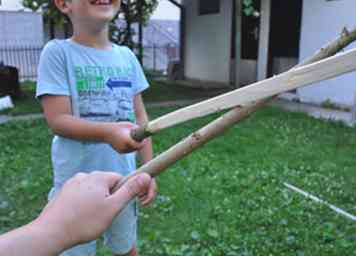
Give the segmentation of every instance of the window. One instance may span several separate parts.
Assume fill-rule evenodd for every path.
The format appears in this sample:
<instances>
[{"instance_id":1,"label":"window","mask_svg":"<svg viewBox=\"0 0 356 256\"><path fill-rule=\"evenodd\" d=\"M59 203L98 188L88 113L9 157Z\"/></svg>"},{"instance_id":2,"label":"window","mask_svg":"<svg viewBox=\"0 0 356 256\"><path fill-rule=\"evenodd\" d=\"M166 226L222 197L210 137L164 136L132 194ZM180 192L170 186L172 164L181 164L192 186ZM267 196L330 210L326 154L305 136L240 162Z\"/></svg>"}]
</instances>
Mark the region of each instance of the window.
<instances>
[{"instance_id":1,"label":"window","mask_svg":"<svg viewBox=\"0 0 356 256\"><path fill-rule=\"evenodd\" d=\"M199 0L199 15L203 15L216 14L220 12L220 0Z\"/></svg>"}]
</instances>

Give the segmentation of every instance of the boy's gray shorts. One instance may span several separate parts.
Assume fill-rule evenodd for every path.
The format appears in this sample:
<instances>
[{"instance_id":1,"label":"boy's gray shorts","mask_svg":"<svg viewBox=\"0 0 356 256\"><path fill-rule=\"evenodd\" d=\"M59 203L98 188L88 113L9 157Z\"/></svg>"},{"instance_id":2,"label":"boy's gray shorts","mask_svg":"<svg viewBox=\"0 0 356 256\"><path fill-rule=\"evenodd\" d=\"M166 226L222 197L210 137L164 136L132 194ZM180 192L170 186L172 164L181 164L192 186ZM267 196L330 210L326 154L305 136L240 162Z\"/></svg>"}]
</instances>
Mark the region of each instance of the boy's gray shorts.
<instances>
[{"instance_id":1,"label":"boy's gray shorts","mask_svg":"<svg viewBox=\"0 0 356 256\"><path fill-rule=\"evenodd\" d=\"M128 205L113 221L112 225L108 228L104 234L104 242L105 246L109 248L114 254L125 254L129 252L136 244L137 236L137 204L136 200L132 200ZM96 256L96 240L88 243L76 246L64 252L60 256ZM58 190L56 192L53 188L48 197L50 201Z\"/></svg>"}]
</instances>

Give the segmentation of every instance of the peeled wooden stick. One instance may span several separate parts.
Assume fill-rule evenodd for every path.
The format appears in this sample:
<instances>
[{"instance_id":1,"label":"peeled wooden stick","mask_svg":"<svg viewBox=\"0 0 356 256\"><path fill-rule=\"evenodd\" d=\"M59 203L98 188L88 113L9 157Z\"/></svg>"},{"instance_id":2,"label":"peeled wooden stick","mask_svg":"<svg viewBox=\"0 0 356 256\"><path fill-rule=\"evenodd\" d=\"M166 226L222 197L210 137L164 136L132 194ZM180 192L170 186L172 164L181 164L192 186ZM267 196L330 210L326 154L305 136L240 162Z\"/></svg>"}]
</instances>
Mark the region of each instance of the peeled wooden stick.
<instances>
[{"instance_id":1,"label":"peeled wooden stick","mask_svg":"<svg viewBox=\"0 0 356 256\"><path fill-rule=\"evenodd\" d=\"M168 167L186 156L212 139L221 134L229 128L248 117L248 116L262 107L274 98L271 98L259 101L241 108L239 107L232 109L220 117L186 138L166 151L162 153L152 160L142 166L134 173L126 177L113 189L116 190L131 177L137 175L138 173L145 172L153 177L157 176ZM295 67L297 67L311 63L335 54L344 48L352 42L356 40L356 28L351 32L346 32L345 28L340 37L320 50L310 58Z\"/></svg>"},{"instance_id":2,"label":"peeled wooden stick","mask_svg":"<svg viewBox=\"0 0 356 256\"><path fill-rule=\"evenodd\" d=\"M261 107L266 104L268 100L264 100L254 104L249 105L248 107L240 108L238 107L231 110L220 117L189 136L155 158L142 166L135 172L123 179L116 189L126 182L130 178L142 172L146 172L152 177L157 176L168 167L186 156L212 139L216 137L238 122L244 119Z\"/></svg>"},{"instance_id":3,"label":"peeled wooden stick","mask_svg":"<svg viewBox=\"0 0 356 256\"><path fill-rule=\"evenodd\" d=\"M237 106L244 106L254 101L257 101L274 95L310 84L335 77L345 73L350 72L356 69L356 49L351 50L337 56L332 56L343 43L348 43L354 34L344 30L339 40L322 49L312 58L306 61L287 72L278 75L273 77L250 85L215 97L177 110L160 117L150 122L145 126L133 131L131 137L139 141L146 137L157 133L161 130L172 126L195 118L200 117L226 109L230 109Z\"/></svg>"}]
</instances>

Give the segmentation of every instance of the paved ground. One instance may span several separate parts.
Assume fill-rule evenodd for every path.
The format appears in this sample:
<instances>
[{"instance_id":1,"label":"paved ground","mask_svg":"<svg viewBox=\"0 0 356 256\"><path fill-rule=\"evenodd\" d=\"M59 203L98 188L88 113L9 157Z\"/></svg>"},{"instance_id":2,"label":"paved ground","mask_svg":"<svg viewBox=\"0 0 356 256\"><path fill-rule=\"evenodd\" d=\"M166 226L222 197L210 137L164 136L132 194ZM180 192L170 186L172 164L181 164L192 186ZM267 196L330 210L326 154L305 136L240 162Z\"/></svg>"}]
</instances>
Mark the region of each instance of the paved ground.
<instances>
[{"instance_id":1,"label":"paved ground","mask_svg":"<svg viewBox=\"0 0 356 256\"><path fill-rule=\"evenodd\" d=\"M307 114L310 116L317 118L328 120L337 121L341 121L350 126L354 125L355 121L353 119L352 114L353 113L344 111L329 109L322 108L317 106L306 104L293 102L281 99L278 99L271 103L272 105L280 107L285 110L295 112L302 112Z\"/></svg>"},{"instance_id":2,"label":"paved ground","mask_svg":"<svg viewBox=\"0 0 356 256\"><path fill-rule=\"evenodd\" d=\"M278 99L271 103L271 105L280 107L285 110L289 111L306 113L311 116L316 118L320 118L328 120L342 121L348 125L352 126L354 123L351 112L340 111L338 110L327 109L312 105L294 102L282 99ZM193 101L191 100L174 101L155 103L150 103L146 104L147 108L156 107L166 107L179 106L179 107L188 105L204 100L202 99L198 99ZM43 118L43 114L33 114L29 115L19 116L14 116L0 115L0 124L5 123L10 121L25 120L29 120L34 119Z\"/></svg>"},{"instance_id":3,"label":"paved ground","mask_svg":"<svg viewBox=\"0 0 356 256\"><path fill-rule=\"evenodd\" d=\"M13 116L4 115L0 115L0 124L6 123L10 121L27 120L42 118L43 116L43 114L28 114L30 115Z\"/></svg>"},{"instance_id":4,"label":"paved ground","mask_svg":"<svg viewBox=\"0 0 356 256\"><path fill-rule=\"evenodd\" d=\"M161 107L176 107L174 106L181 107L185 106L204 100L202 97L202 99L190 100L171 101L167 102L150 103L146 104L147 109L148 108ZM28 120L43 118L43 114L30 114L26 115L13 116L7 115L0 115L0 124L6 123L11 121Z\"/></svg>"}]
</instances>

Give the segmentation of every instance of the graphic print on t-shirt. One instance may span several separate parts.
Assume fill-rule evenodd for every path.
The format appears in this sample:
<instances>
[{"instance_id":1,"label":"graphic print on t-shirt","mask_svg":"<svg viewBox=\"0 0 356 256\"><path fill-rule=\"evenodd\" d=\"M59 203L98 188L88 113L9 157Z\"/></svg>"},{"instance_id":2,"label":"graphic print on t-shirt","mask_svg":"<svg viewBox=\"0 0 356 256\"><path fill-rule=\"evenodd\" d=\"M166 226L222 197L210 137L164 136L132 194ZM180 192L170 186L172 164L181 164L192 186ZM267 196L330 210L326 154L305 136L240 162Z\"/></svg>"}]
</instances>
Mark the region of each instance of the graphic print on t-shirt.
<instances>
[{"instance_id":1,"label":"graphic print on t-shirt","mask_svg":"<svg viewBox=\"0 0 356 256\"><path fill-rule=\"evenodd\" d=\"M94 66L75 66L75 71L76 87L78 94L79 108L80 116L83 118L94 121L108 121L112 122L119 121L128 121L133 122L135 121L133 105L133 90L132 85L133 69L129 68Z\"/></svg>"}]
</instances>

